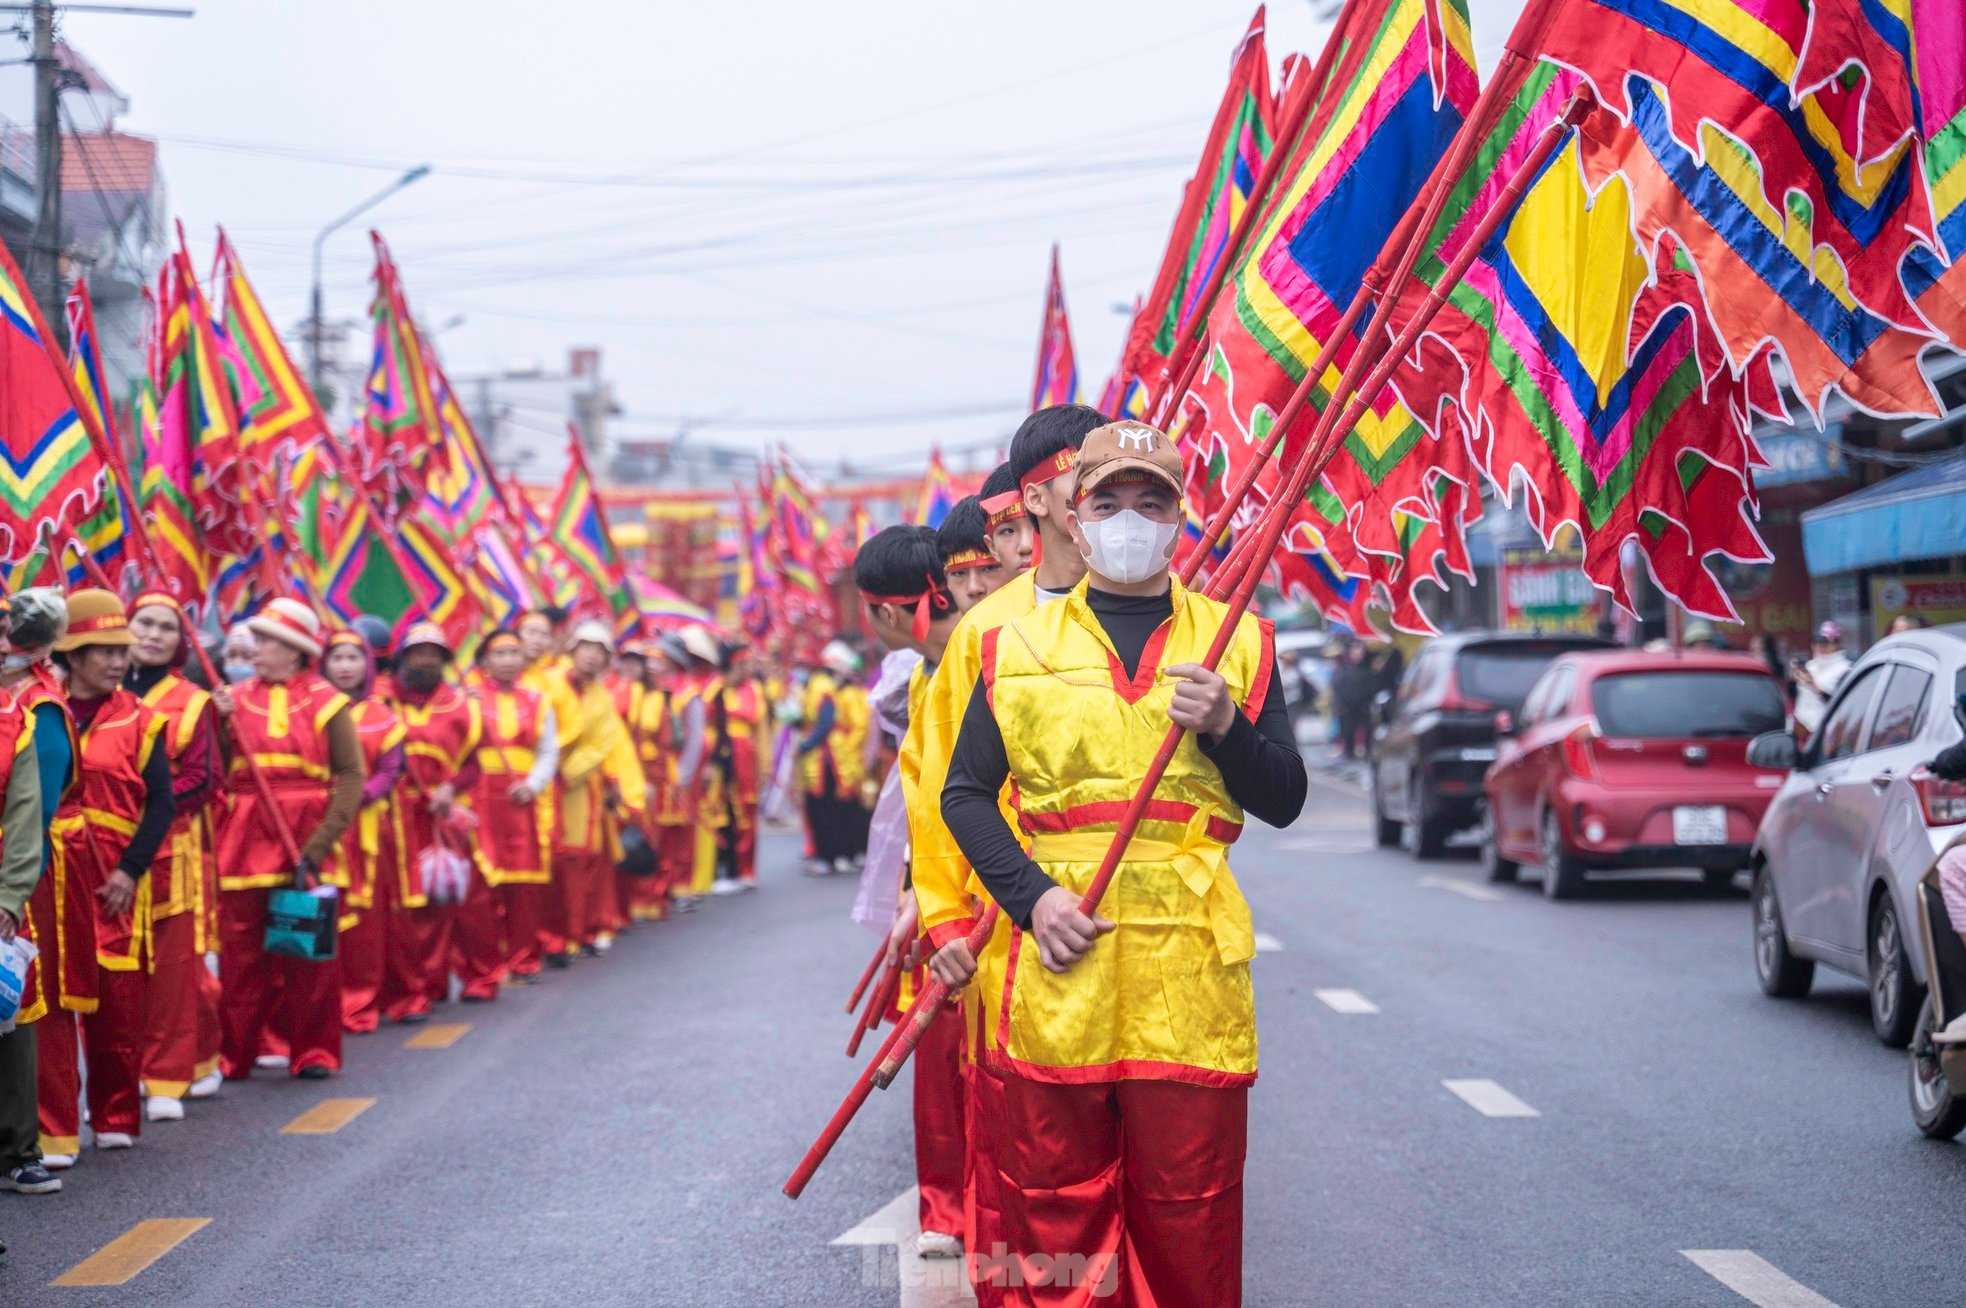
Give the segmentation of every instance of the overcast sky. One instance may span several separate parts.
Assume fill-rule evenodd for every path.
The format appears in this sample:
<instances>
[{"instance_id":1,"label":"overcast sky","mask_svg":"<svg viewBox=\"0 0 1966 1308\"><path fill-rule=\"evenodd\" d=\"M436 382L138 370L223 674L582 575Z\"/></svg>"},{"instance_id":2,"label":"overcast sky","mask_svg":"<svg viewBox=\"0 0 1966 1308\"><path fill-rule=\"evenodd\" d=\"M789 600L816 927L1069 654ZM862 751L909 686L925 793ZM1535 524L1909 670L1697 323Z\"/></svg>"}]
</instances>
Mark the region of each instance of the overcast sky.
<instances>
[{"instance_id":1,"label":"overcast sky","mask_svg":"<svg viewBox=\"0 0 1966 1308\"><path fill-rule=\"evenodd\" d=\"M847 455L900 472L927 446L991 443L1013 428L1028 400L1048 249L1059 240L1083 385L1094 399L1117 354L1126 308L1147 283L1251 7L1247 0L1016 0L960 7L881 0L624 5L612 0L512 3L507 0L171 0L197 6L194 20L74 14L63 31L133 102L124 127L160 137L171 202L205 263L214 224L224 222L283 328L305 316L312 233L413 164L432 163L435 172L370 215L392 245L418 318L432 328L463 316L440 340L452 375L518 364L562 365L569 345L598 344L624 409L615 436L665 435L689 418L702 438L752 445L781 440L817 465ZM329 316L363 312L370 264L363 221L331 238L325 266ZM1306 0L1271 5L1270 54L1314 53L1326 30ZM1473 0L1476 50L1486 72L1522 0Z\"/></svg>"}]
</instances>

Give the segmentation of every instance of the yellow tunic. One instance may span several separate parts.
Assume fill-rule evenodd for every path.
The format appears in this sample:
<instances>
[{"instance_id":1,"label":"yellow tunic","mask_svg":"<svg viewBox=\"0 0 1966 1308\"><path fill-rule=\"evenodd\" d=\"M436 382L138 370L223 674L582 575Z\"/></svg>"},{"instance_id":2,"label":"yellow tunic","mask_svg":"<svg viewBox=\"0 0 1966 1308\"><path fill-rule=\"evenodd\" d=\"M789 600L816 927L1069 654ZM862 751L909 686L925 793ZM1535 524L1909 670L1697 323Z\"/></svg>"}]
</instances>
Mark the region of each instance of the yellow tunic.
<instances>
[{"instance_id":1,"label":"yellow tunic","mask_svg":"<svg viewBox=\"0 0 1966 1308\"><path fill-rule=\"evenodd\" d=\"M573 737L564 747L561 762L561 803L558 840L562 848L580 853L598 853L608 850L613 834L603 804L607 783L613 782L626 806L640 808L648 786L632 740L607 688L597 680L578 692L572 707ZM567 742L567 730L560 726L558 734Z\"/></svg>"},{"instance_id":2,"label":"yellow tunic","mask_svg":"<svg viewBox=\"0 0 1966 1308\"><path fill-rule=\"evenodd\" d=\"M1226 849L1241 831L1242 813L1192 735L1184 736L1098 909L1118 927L1062 976L1043 969L1034 941L1014 931L991 1060L1003 1070L1032 1079L1068 1083L1162 1078L1212 1086L1246 1086L1256 1075L1256 1041L1249 961L1255 952L1250 913L1227 863ZM983 672L1008 756L1021 828L1032 840L1031 855L1059 885L1077 892L1089 886L1121 816L1167 729L1175 681L1160 675L1161 667L1202 660L1227 608L1174 584L1174 616L1154 635L1130 680L1086 599L1083 581L1063 602L1045 605L988 635L982 645ZM1218 668L1234 700L1253 721L1269 686L1273 645L1266 623L1243 617Z\"/></svg>"},{"instance_id":3,"label":"yellow tunic","mask_svg":"<svg viewBox=\"0 0 1966 1308\"><path fill-rule=\"evenodd\" d=\"M836 711L835 725L829 742L838 779L838 799L860 802L862 786L868 775L866 753L872 717L870 701L865 689L858 684L849 683L839 687L835 695Z\"/></svg>"}]
</instances>

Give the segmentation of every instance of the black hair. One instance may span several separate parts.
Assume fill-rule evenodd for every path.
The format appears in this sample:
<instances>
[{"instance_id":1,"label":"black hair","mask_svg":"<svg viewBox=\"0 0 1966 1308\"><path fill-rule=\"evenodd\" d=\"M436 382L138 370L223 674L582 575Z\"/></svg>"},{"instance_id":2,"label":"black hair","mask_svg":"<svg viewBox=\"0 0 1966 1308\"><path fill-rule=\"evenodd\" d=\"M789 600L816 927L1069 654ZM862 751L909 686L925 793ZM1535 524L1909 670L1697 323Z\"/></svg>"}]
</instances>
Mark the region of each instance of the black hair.
<instances>
[{"instance_id":1,"label":"black hair","mask_svg":"<svg viewBox=\"0 0 1966 1308\"><path fill-rule=\"evenodd\" d=\"M1007 463L1018 483L1041 463L1066 449L1077 450L1091 431L1107 424L1108 420L1099 410L1083 404L1064 404L1041 409L1027 417L1015 433L1010 444Z\"/></svg>"},{"instance_id":2,"label":"black hair","mask_svg":"<svg viewBox=\"0 0 1966 1308\"><path fill-rule=\"evenodd\" d=\"M1008 462L1001 464L986 477L979 491L980 500L989 500L1003 494L1017 492L1019 488L1018 476L1013 470Z\"/></svg>"},{"instance_id":3,"label":"black hair","mask_svg":"<svg viewBox=\"0 0 1966 1308\"><path fill-rule=\"evenodd\" d=\"M565 625L570 615L567 607L549 603L537 607L524 616L536 615L544 618L556 632Z\"/></svg>"},{"instance_id":4,"label":"black hair","mask_svg":"<svg viewBox=\"0 0 1966 1308\"><path fill-rule=\"evenodd\" d=\"M854 562L854 583L865 594L888 597L917 596L933 588L930 611L934 617L943 617L955 611L954 599L947 593L942 547L937 530L923 525L896 525L885 528L860 547Z\"/></svg>"},{"instance_id":5,"label":"black hair","mask_svg":"<svg viewBox=\"0 0 1966 1308\"><path fill-rule=\"evenodd\" d=\"M491 641L500 636L509 636L516 640L517 634L515 627L501 625L485 635L478 643L473 652L473 665L482 665L490 651Z\"/></svg>"},{"instance_id":6,"label":"black hair","mask_svg":"<svg viewBox=\"0 0 1966 1308\"><path fill-rule=\"evenodd\" d=\"M964 498L951 507L937 531L942 556L945 561L959 552L970 550L988 553L987 532L987 517L977 496L972 495Z\"/></svg>"}]
</instances>

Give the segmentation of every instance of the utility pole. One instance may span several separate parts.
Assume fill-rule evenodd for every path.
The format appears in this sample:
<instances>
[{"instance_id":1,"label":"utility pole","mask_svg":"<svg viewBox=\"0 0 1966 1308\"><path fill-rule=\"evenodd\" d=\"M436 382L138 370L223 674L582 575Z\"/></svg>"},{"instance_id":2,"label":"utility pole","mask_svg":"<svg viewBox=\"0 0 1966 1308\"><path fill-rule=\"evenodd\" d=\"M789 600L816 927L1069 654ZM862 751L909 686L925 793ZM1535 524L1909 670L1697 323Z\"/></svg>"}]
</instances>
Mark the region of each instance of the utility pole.
<instances>
[{"instance_id":1,"label":"utility pole","mask_svg":"<svg viewBox=\"0 0 1966 1308\"><path fill-rule=\"evenodd\" d=\"M65 296L61 282L61 138L59 126L59 85L54 50L54 7L50 0L35 0L30 14L35 108L37 215L31 240L29 270L30 287L50 325L65 323Z\"/></svg>"}]
</instances>

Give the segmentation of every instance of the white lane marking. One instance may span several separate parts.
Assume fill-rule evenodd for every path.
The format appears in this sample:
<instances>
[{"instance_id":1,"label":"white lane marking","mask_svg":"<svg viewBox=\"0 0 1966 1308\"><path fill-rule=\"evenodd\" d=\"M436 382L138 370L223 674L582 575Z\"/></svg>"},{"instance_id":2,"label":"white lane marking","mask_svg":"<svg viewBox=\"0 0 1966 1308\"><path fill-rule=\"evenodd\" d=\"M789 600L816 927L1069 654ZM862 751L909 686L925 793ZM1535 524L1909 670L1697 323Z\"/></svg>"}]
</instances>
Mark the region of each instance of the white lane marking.
<instances>
[{"instance_id":1,"label":"white lane marking","mask_svg":"<svg viewBox=\"0 0 1966 1308\"><path fill-rule=\"evenodd\" d=\"M922 1259L914 1253L914 1243L920 1231L918 1189L912 1186L829 1243L835 1246L860 1247L864 1249L862 1268L863 1285L873 1286L883 1283L876 1278L894 1275L898 1284L898 1308L955 1308L976 1303L962 1259ZM885 1246L896 1246L896 1262L892 1269L886 1267L883 1255L873 1251Z\"/></svg>"},{"instance_id":2,"label":"white lane marking","mask_svg":"<svg viewBox=\"0 0 1966 1308\"><path fill-rule=\"evenodd\" d=\"M1761 1308L1838 1308L1833 1302L1796 1281L1750 1250L1681 1250L1682 1255L1733 1292Z\"/></svg>"},{"instance_id":3,"label":"white lane marking","mask_svg":"<svg viewBox=\"0 0 1966 1308\"><path fill-rule=\"evenodd\" d=\"M1334 838L1322 838L1308 837L1278 841L1277 847L1282 851L1296 853L1312 853L1339 856L1357 856L1373 853L1375 848L1361 831L1354 839L1347 841Z\"/></svg>"},{"instance_id":4,"label":"white lane marking","mask_svg":"<svg viewBox=\"0 0 1966 1308\"><path fill-rule=\"evenodd\" d=\"M1257 952L1278 952L1284 949L1283 943L1276 937L1267 933L1257 932L1254 936L1254 946Z\"/></svg>"},{"instance_id":5,"label":"white lane marking","mask_svg":"<svg viewBox=\"0 0 1966 1308\"><path fill-rule=\"evenodd\" d=\"M1491 1079L1451 1079L1443 1081L1444 1087L1485 1116L1497 1118L1539 1117L1538 1111Z\"/></svg>"},{"instance_id":6,"label":"white lane marking","mask_svg":"<svg viewBox=\"0 0 1966 1308\"><path fill-rule=\"evenodd\" d=\"M1421 877L1418 884L1424 888L1434 888L1446 890L1480 902L1492 902L1500 900L1502 896L1499 892L1460 877L1429 875Z\"/></svg>"},{"instance_id":7,"label":"white lane marking","mask_svg":"<svg viewBox=\"0 0 1966 1308\"><path fill-rule=\"evenodd\" d=\"M1376 1014L1380 1011L1378 1007L1358 992L1350 989L1319 989L1314 991L1315 997L1335 1012L1347 1015L1365 1015Z\"/></svg>"}]
</instances>

